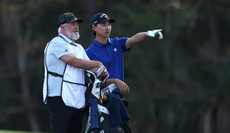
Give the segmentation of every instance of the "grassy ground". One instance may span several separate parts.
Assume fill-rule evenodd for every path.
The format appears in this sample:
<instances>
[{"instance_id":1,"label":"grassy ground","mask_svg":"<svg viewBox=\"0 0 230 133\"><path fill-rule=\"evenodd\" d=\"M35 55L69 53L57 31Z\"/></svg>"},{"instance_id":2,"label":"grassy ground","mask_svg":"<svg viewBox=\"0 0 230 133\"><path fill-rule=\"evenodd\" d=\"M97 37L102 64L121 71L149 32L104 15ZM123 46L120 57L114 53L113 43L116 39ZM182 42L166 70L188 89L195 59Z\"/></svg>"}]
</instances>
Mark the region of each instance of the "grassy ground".
<instances>
[{"instance_id":1,"label":"grassy ground","mask_svg":"<svg viewBox=\"0 0 230 133\"><path fill-rule=\"evenodd\" d=\"M33 133L35 132L31 132L21 131L14 131L4 130L0 130L0 133ZM37 133L38 133L38 132L37 131Z\"/></svg>"}]
</instances>

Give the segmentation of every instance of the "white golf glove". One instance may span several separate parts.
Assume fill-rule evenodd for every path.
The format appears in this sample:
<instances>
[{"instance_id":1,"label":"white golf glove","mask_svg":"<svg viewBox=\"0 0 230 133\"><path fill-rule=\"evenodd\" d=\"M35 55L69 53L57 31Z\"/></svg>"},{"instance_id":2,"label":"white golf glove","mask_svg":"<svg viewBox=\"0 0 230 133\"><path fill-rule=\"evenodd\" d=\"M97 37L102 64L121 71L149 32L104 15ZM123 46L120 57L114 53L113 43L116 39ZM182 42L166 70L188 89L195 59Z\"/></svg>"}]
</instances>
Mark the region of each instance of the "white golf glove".
<instances>
[{"instance_id":1,"label":"white golf glove","mask_svg":"<svg viewBox=\"0 0 230 133\"><path fill-rule=\"evenodd\" d=\"M147 37L155 37L156 34L159 34L159 39L163 39L163 34L161 33L162 29L159 29L155 30L147 31L146 34Z\"/></svg>"}]
</instances>

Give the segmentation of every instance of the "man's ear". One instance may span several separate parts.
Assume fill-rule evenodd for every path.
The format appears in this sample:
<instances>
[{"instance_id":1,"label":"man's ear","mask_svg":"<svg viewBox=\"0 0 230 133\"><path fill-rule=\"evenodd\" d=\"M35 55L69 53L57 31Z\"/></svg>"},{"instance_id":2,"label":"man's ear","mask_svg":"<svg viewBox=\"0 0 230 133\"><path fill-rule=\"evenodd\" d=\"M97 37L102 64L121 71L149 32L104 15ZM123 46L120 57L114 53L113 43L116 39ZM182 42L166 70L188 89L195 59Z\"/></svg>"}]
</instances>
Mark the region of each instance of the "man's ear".
<instances>
[{"instance_id":1,"label":"man's ear","mask_svg":"<svg viewBox=\"0 0 230 133\"><path fill-rule=\"evenodd\" d=\"M65 33L65 28L63 27L65 27L62 23L60 26L62 34L64 31Z\"/></svg>"},{"instance_id":2,"label":"man's ear","mask_svg":"<svg viewBox=\"0 0 230 133\"><path fill-rule=\"evenodd\" d=\"M92 30L96 31L95 30L96 26L94 25L92 25Z\"/></svg>"},{"instance_id":3,"label":"man's ear","mask_svg":"<svg viewBox=\"0 0 230 133\"><path fill-rule=\"evenodd\" d=\"M62 25L61 23L60 28L63 29L64 27L63 23Z\"/></svg>"}]
</instances>

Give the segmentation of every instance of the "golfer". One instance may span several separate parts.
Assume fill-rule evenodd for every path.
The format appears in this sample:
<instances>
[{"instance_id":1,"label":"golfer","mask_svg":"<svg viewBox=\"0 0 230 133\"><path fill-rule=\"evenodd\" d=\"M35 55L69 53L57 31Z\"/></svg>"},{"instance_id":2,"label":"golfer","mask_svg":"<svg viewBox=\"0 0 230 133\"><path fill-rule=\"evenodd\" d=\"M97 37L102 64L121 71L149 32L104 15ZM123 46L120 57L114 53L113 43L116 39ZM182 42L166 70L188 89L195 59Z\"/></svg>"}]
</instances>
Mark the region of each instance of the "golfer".
<instances>
[{"instance_id":1,"label":"golfer","mask_svg":"<svg viewBox=\"0 0 230 133\"><path fill-rule=\"evenodd\" d=\"M145 40L149 37L154 37L159 34L159 39L163 39L163 36L160 29L147 31L148 32L140 32L129 38L128 37L114 38L109 38L112 28L111 24L115 22L115 20L110 18L104 13L97 13L92 17L90 25L93 33L96 37L96 38L93 43L86 51L87 54L90 59L102 62L103 64L107 69L110 75L108 79L107 80L108 84L112 82L115 83L118 88L113 91L113 93L118 94L121 98L125 99L123 94L129 93L130 92L129 88L125 82L124 84L124 73L123 54L127 51L128 51L136 44ZM126 107L128 105L127 101L126 103Z\"/></svg>"}]
</instances>

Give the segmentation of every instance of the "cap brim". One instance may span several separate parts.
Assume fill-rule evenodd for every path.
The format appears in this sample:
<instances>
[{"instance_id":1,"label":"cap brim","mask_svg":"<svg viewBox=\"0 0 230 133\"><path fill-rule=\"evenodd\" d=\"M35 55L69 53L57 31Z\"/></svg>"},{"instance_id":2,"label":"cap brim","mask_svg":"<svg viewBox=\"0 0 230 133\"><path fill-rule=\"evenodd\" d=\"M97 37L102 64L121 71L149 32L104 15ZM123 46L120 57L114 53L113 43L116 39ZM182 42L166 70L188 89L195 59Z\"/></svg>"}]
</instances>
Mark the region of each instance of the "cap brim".
<instances>
[{"instance_id":1,"label":"cap brim","mask_svg":"<svg viewBox=\"0 0 230 133\"><path fill-rule=\"evenodd\" d=\"M114 23L116 21L113 19L109 19L110 24L111 23Z\"/></svg>"},{"instance_id":2,"label":"cap brim","mask_svg":"<svg viewBox=\"0 0 230 133\"><path fill-rule=\"evenodd\" d=\"M78 23L83 23L84 21L84 20L80 18L78 19L77 20Z\"/></svg>"},{"instance_id":3,"label":"cap brim","mask_svg":"<svg viewBox=\"0 0 230 133\"><path fill-rule=\"evenodd\" d=\"M116 21L113 19L107 19L109 20L104 20L104 21L98 23L98 24L102 24L107 22L108 21L111 23L114 23Z\"/></svg>"},{"instance_id":4,"label":"cap brim","mask_svg":"<svg viewBox=\"0 0 230 133\"><path fill-rule=\"evenodd\" d=\"M83 19L79 18L76 20L76 19L69 22L72 22L77 21L79 23L83 23L85 21Z\"/></svg>"}]
</instances>

